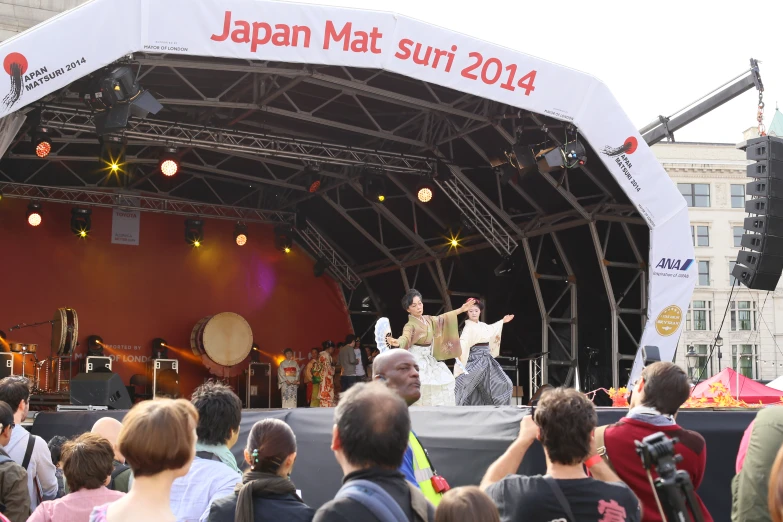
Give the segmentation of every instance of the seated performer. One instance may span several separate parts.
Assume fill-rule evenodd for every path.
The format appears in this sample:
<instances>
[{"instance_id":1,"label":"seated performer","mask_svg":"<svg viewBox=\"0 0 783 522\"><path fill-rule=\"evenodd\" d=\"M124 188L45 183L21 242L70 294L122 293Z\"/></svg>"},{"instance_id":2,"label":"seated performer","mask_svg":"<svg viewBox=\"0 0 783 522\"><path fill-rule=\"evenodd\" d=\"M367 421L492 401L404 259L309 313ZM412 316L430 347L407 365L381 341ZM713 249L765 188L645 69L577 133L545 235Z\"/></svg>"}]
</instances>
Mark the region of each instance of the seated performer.
<instances>
[{"instance_id":1,"label":"seated performer","mask_svg":"<svg viewBox=\"0 0 783 522\"><path fill-rule=\"evenodd\" d=\"M402 299L402 306L410 313L408 322L403 329L402 336L396 339L389 337L388 345L407 349L414 357L418 365L421 382L421 398L413 406L455 406L455 383L453 375L442 361L460 356L461 350L458 334L458 315L468 310L476 300L471 298L460 308L435 317L423 315L422 295L416 289L410 289Z\"/></svg>"},{"instance_id":2,"label":"seated performer","mask_svg":"<svg viewBox=\"0 0 783 522\"><path fill-rule=\"evenodd\" d=\"M483 303L476 301L467 311L468 318L460 337L462 354L454 368L454 374L456 378L456 402L457 406L476 405L489 405L502 406L510 404L512 392L512 383L495 359L499 354L502 329L504 324L510 322L515 316L507 314L502 320L490 325L478 320L484 307Z\"/></svg>"}]
</instances>

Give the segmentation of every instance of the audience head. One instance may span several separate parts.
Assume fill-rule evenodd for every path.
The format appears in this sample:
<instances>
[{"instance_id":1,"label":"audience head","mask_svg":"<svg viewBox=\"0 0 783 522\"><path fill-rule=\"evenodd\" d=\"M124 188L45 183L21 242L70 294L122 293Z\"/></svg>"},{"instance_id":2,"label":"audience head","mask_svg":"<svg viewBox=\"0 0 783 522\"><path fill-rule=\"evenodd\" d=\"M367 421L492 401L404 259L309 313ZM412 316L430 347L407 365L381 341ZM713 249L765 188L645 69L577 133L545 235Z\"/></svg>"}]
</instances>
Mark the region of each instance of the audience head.
<instances>
[{"instance_id":1,"label":"audience head","mask_svg":"<svg viewBox=\"0 0 783 522\"><path fill-rule=\"evenodd\" d=\"M684 370L671 362L656 362L644 368L639 379L633 387L630 407L645 406L650 407L665 415L672 415L676 414L681 405L686 402L690 395L691 390L688 378Z\"/></svg>"},{"instance_id":2,"label":"audience head","mask_svg":"<svg viewBox=\"0 0 783 522\"><path fill-rule=\"evenodd\" d=\"M67 441L62 448L63 473L71 493L84 489L92 490L108 484L113 469L114 449L107 439L95 433L85 433L72 441Z\"/></svg>"},{"instance_id":3,"label":"audience head","mask_svg":"<svg viewBox=\"0 0 783 522\"><path fill-rule=\"evenodd\" d=\"M26 417L29 410L29 401L31 390L29 381L26 377L18 376L9 376L0 380L0 401L7 403L11 408L14 414L17 423L21 423Z\"/></svg>"},{"instance_id":4,"label":"audience head","mask_svg":"<svg viewBox=\"0 0 783 522\"><path fill-rule=\"evenodd\" d=\"M175 477L185 476L195 455L196 429L199 419L199 414L191 403L183 399L157 399L138 403L128 413L123 420L123 427L118 439L119 449L136 478L155 476L164 472L171 471Z\"/></svg>"},{"instance_id":5,"label":"audience head","mask_svg":"<svg viewBox=\"0 0 783 522\"><path fill-rule=\"evenodd\" d=\"M288 348L286 348L283 353L285 357L286 360L293 360L294 356L294 353L292 349Z\"/></svg>"},{"instance_id":6,"label":"audience head","mask_svg":"<svg viewBox=\"0 0 783 522\"><path fill-rule=\"evenodd\" d=\"M336 458L346 474L354 470L375 467L397 469L401 466L408 443L411 424L406 404L399 396L381 383L359 384L355 385L342 395L334 413L335 422L331 448L335 453Z\"/></svg>"},{"instance_id":7,"label":"audience head","mask_svg":"<svg viewBox=\"0 0 783 522\"><path fill-rule=\"evenodd\" d=\"M574 465L583 462L588 456L591 450L591 444L594 430L597 424L597 416L594 406L586 396L577 390L566 388L554 388L542 396L535 411L534 419L539 428L540 433L539 438L551 462L566 465Z\"/></svg>"},{"instance_id":8,"label":"audience head","mask_svg":"<svg viewBox=\"0 0 783 522\"><path fill-rule=\"evenodd\" d=\"M373 362L373 379L382 381L391 389L395 391L409 406L419 400L421 396L421 384L418 366L414 357L407 350L397 349L391 349L377 356Z\"/></svg>"},{"instance_id":9,"label":"audience head","mask_svg":"<svg viewBox=\"0 0 783 522\"><path fill-rule=\"evenodd\" d=\"M4 446L8 444L11 438L12 432L15 426L14 412L10 406L5 402L0 402L0 446Z\"/></svg>"},{"instance_id":10,"label":"audience head","mask_svg":"<svg viewBox=\"0 0 783 522\"><path fill-rule=\"evenodd\" d=\"M419 316L423 314L423 308L422 295L417 289L411 289L406 292L401 301L402 308L412 315Z\"/></svg>"},{"instance_id":11,"label":"audience head","mask_svg":"<svg viewBox=\"0 0 783 522\"><path fill-rule=\"evenodd\" d=\"M348 334L346 337L344 345L354 345L355 343L359 338L354 334Z\"/></svg>"},{"instance_id":12,"label":"audience head","mask_svg":"<svg viewBox=\"0 0 783 522\"><path fill-rule=\"evenodd\" d=\"M195 389L191 398L191 402L198 412L198 425L197 429L198 439L203 444L220 446L224 444L230 448L235 444L238 439L242 405L241 401L231 388L224 384L213 380L210 380Z\"/></svg>"},{"instance_id":13,"label":"audience head","mask_svg":"<svg viewBox=\"0 0 783 522\"><path fill-rule=\"evenodd\" d=\"M117 443L119 435L122 429L122 423L118 420L112 417L103 417L95 422L90 432L101 436L108 440L113 445L116 460L124 463L124 459L119 451L117 447Z\"/></svg>"},{"instance_id":14,"label":"audience head","mask_svg":"<svg viewBox=\"0 0 783 522\"><path fill-rule=\"evenodd\" d=\"M475 486L466 486L449 490L442 498L436 512L435 522L500 522L499 512L492 499L479 488Z\"/></svg>"},{"instance_id":15,"label":"audience head","mask_svg":"<svg viewBox=\"0 0 783 522\"><path fill-rule=\"evenodd\" d=\"M55 436L49 441L48 446L53 464L57 467L62 467L62 447L68 440L66 437L57 435L59 436Z\"/></svg>"},{"instance_id":16,"label":"audience head","mask_svg":"<svg viewBox=\"0 0 783 522\"><path fill-rule=\"evenodd\" d=\"M278 419L266 418L254 424L248 437L247 447L244 452L245 460L251 467L251 471L268 473L286 477L291 473L296 457L296 438L291 428L284 422Z\"/></svg>"},{"instance_id":17,"label":"audience head","mask_svg":"<svg viewBox=\"0 0 783 522\"><path fill-rule=\"evenodd\" d=\"M773 464L769 477L768 494L768 506L772 522L783 522L783 445L778 452Z\"/></svg>"}]
</instances>

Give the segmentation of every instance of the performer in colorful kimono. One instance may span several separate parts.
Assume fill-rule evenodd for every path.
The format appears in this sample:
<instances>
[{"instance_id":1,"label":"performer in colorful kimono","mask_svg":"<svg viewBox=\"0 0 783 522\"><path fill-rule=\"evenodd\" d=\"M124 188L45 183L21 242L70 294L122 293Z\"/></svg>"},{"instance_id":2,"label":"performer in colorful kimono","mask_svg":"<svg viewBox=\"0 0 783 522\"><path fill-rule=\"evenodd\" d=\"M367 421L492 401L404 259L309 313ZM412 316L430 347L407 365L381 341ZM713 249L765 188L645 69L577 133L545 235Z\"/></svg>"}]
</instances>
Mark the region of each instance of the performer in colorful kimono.
<instances>
[{"instance_id":1,"label":"performer in colorful kimono","mask_svg":"<svg viewBox=\"0 0 783 522\"><path fill-rule=\"evenodd\" d=\"M311 348L310 360L306 366L304 372L304 381L306 384L306 393L307 401L310 407L319 407L319 396L322 366L319 360L319 348Z\"/></svg>"},{"instance_id":2,"label":"performer in colorful kimono","mask_svg":"<svg viewBox=\"0 0 783 522\"><path fill-rule=\"evenodd\" d=\"M300 383L300 369L294 358L294 352L289 348L284 349L285 360L280 363L278 373L278 377L279 387L281 391L282 399L282 407L286 409L297 408L297 397L298 387Z\"/></svg>"},{"instance_id":3,"label":"performer in colorful kimono","mask_svg":"<svg viewBox=\"0 0 783 522\"><path fill-rule=\"evenodd\" d=\"M335 373L332 356L334 349L334 343L330 340L326 340L322 345L324 349L319 355L319 361L321 365L321 380L319 390L319 407L332 407L334 404L334 384L333 377Z\"/></svg>"},{"instance_id":4,"label":"performer in colorful kimono","mask_svg":"<svg viewBox=\"0 0 783 522\"><path fill-rule=\"evenodd\" d=\"M461 349L458 330L458 315L468 310L476 300L470 299L460 308L435 317L424 315L422 297L418 290L410 289L402 299L402 306L410 313L408 322L403 329L402 336L396 339L389 337L388 345L407 349L417 361L421 383L421 398L413 405L422 406L455 406L455 382L453 374L442 361L460 357Z\"/></svg>"},{"instance_id":5,"label":"performer in colorful kimono","mask_svg":"<svg viewBox=\"0 0 783 522\"><path fill-rule=\"evenodd\" d=\"M477 300L467 311L468 316L460 338L462 353L460 360L461 364L455 364L454 373L456 380L456 402L457 406L476 405L489 405L502 406L510 404L513 388L512 382L495 359L500 354L500 344L503 325L513 319L514 315L507 315L501 320L489 325L479 320L484 304Z\"/></svg>"}]
</instances>

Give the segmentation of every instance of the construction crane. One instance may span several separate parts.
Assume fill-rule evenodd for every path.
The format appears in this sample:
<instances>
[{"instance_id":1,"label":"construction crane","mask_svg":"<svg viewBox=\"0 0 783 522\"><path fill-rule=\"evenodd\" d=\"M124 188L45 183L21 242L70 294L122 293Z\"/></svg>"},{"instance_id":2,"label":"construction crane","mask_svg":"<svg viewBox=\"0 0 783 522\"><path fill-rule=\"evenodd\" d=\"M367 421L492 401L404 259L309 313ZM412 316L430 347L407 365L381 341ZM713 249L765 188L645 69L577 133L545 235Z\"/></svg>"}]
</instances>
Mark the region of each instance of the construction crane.
<instances>
[{"instance_id":1,"label":"construction crane","mask_svg":"<svg viewBox=\"0 0 783 522\"><path fill-rule=\"evenodd\" d=\"M763 100L764 87L760 76L758 60L750 58L750 69L744 72L711 92L668 117L660 116L654 121L639 130L640 133L649 146L666 139L673 142L675 132L695 120L717 108L754 87L759 91L759 126L763 127L761 118L764 105Z\"/></svg>"}]
</instances>

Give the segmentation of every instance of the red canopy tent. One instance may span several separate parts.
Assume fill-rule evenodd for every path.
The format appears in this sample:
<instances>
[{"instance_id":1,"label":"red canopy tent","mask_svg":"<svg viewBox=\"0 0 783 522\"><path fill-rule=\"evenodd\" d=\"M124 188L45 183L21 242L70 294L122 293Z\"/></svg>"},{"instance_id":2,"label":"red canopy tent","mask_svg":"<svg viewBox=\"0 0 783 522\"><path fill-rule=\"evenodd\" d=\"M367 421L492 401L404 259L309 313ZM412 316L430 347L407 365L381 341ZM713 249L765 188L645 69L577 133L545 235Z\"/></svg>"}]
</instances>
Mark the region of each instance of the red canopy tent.
<instances>
[{"instance_id":1,"label":"red canopy tent","mask_svg":"<svg viewBox=\"0 0 783 522\"><path fill-rule=\"evenodd\" d=\"M693 388L691 396L694 398L712 398L716 396L716 392L711 389L710 384L721 382L729 392L732 397L737 397L737 387L739 381L739 390L740 394L739 398L749 404L758 404L760 400L764 404L771 404L781 402L782 392L759 383L742 375L738 375L732 368L727 368L716 375L702 382Z\"/></svg>"}]
</instances>

